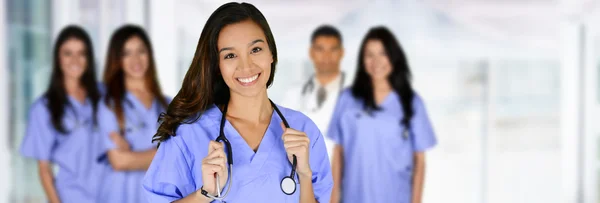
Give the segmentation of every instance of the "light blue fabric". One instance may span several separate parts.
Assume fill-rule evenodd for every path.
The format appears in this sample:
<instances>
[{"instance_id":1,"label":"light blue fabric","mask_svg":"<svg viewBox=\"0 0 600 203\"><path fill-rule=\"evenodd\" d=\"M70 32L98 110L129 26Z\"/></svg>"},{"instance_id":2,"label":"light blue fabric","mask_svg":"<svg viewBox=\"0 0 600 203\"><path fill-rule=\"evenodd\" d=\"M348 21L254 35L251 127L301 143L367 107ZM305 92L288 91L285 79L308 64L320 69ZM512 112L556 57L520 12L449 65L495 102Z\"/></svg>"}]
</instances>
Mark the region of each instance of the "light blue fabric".
<instances>
[{"instance_id":1,"label":"light blue fabric","mask_svg":"<svg viewBox=\"0 0 600 203\"><path fill-rule=\"evenodd\" d=\"M64 134L57 131L52 124L50 112L45 98L41 98L35 101L30 108L26 132L20 151L23 156L50 162L58 167L58 172L55 178L55 186L59 197L62 202L69 203L69 202L78 203L94 202L102 175L104 166L96 162L96 153L100 144L98 129L93 123L93 110L91 102L89 99L82 103L71 97L67 97L70 105L65 108L65 113L63 119L63 125L68 132Z\"/></svg>"},{"instance_id":2,"label":"light blue fabric","mask_svg":"<svg viewBox=\"0 0 600 203\"><path fill-rule=\"evenodd\" d=\"M143 183L149 202L171 202L187 196L202 187L201 162L208 152L208 144L210 140L215 140L219 134L219 130L222 113L214 104L210 109L206 110L196 122L179 126L175 136L162 143L147 173ZM280 124L282 121L275 111L273 113L272 119L256 153L249 147L245 141L229 122L225 123L224 132L232 146L233 160L233 173L231 190L225 201L230 202L299 202L300 186L297 186L298 190L292 195L285 195L280 188L280 181L291 172L291 166L286 154L282 139L283 130ZM322 135L314 123L303 114L283 107L279 107L283 115L288 122L291 128L305 132L310 140L309 162L313 172L312 181L315 196L319 202L327 203L329 201L333 184L329 162L325 145Z\"/></svg>"},{"instance_id":3,"label":"light blue fabric","mask_svg":"<svg viewBox=\"0 0 600 203\"><path fill-rule=\"evenodd\" d=\"M98 198L98 202L125 203L142 203L147 201L143 195L143 191L141 186L145 171L115 171L110 165L107 160L106 153L110 150L116 148L116 144L110 139L110 133L114 132L119 133L119 125L117 121L116 115L104 102L103 98L99 109L99 118L100 130L102 141L102 148L97 155L102 163L105 163L106 172ZM164 111L164 109L157 100L154 100L149 110L147 109L140 100L136 98L133 94L126 92L126 96L122 104L124 112L125 122L125 126L124 135L129 144L132 151L146 151L156 147L156 143L152 143L152 138L156 132L158 125L157 121L160 113Z\"/></svg>"},{"instance_id":4,"label":"light blue fabric","mask_svg":"<svg viewBox=\"0 0 600 203\"><path fill-rule=\"evenodd\" d=\"M419 96L415 95L413 102L414 115L410 122L410 136L405 140L402 134L404 127L400 122L403 117L403 112L400 104L399 95L394 92L389 94L380 106L381 110L375 111L370 115L364 111L364 105L362 101L354 97L349 89L345 89L340 96L333 115L327 135L344 149L344 160L342 184L342 199L346 202L383 202L410 203L412 187L413 163L414 153L425 151L436 145L437 141L423 102Z\"/></svg>"}]
</instances>

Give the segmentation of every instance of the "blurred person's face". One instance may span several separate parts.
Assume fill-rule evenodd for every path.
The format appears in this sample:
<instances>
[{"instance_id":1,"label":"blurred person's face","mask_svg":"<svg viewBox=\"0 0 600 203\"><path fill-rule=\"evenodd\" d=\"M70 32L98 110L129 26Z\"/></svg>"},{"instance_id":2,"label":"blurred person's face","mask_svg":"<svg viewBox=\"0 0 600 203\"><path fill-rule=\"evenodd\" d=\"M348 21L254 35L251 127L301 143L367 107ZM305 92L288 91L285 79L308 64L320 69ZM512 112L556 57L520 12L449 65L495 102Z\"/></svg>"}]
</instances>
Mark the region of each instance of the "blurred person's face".
<instances>
[{"instance_id":1,"label":"blurred person's face","mask_svg":"<svg viewBox=\"0 0 600 203\"><path fill-rule=\"evenodd\" d=\"M392 71L392 67L389 58L383 45L380 40L368 40L365 46L364 52L364 64L367 74L371 77L372 81L387 80Z\"/></svg>"},{"instance_id":2,"label":"blurred person's face","mask_svg":"<svg viewBox=\"0 0 600 203\"><path fill-rule=\"evenodd\" d=\"M266 90L266 85L270 76L273 58L263 31L257 24L250 20L247 20L242 22L225 26L220 32L218 38L217 47L219 51L219 65L221 74L225 82L230 89L231 93L249 97L258 95Z\"/></svg>"},{"instance_id":3,"label":"blurred person's face","mask_svg":"<svg viewBox=\"0 0 600 203\"><path fill-rule=\"evenodd\" d=\"M333 36L320 36L316 37L312 43L310 50L310 56L314 64L317 74L330 74L338 72L340 69L340 62L344 52L341 43L339 39Z\"/></svg>"},{"instance_id":4,"label":"blurred person's face","mask_svg":"<svg viewBox=\"0 0 600 203\"><path fill-rule=\"evenodd\" d=\"M125 74L126 78L139 79L144 79L144 78L149 66L149 56L148 49L140 37L134 36L127 40L124 46L124 50L122 58L122 64Z\"/></svg>"},{"instance_id":5,"label":"blurred person's face","mask_svg":"<svg viewBox=\"0 0 600 203\"><path fill-rule=\"evenodd\" d=\"M78 39L72 38L67 40L63 43L59 49L59 53L60 67L63 73L63 76L67 79L79 80L87 67L87 63L86 48L84 42Z\"/></svg>"}]
</instances>

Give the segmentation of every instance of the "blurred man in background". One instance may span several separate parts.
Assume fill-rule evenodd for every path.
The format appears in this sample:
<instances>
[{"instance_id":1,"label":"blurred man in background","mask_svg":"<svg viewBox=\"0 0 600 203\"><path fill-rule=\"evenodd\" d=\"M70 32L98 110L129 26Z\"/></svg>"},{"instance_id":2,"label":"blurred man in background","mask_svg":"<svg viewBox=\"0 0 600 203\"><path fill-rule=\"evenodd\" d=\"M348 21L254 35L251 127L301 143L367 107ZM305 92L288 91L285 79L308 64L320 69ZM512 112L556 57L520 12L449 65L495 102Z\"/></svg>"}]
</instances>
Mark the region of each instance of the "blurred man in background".
<instances>
[{"instance_id":1,"label":"blurred man in background","mask_svg":"<svg viewBox=\"0 0 600 203\"><path fill-rule=\"evenodd\" d=\"M343 88L346 78L340 68L340 63L344 53L341 34L337 29L329 25L322 25L315 30L311 37L311 46L309 52L310 57L314 64L315 72L302 86L292 89L286 93L284 100L281 104L286 107L300 111L309 117L318 127L323 134L326 132L339 94ZM331 161L334 143L326 138L326 143L330 160Z\"/></svg>"}]
</instances>

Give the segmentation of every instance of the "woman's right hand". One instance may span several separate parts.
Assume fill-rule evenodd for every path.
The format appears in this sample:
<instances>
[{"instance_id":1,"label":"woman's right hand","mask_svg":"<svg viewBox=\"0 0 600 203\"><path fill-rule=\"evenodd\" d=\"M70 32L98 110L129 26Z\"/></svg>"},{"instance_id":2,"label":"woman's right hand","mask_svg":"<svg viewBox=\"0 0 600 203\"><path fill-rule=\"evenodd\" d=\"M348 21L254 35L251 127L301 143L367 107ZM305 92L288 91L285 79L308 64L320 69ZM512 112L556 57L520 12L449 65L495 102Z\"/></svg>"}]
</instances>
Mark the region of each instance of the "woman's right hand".
<instances>
[{"instance_id":1,"label":"woman's right hand","mask_svg":"<svg viewBox=\"0 0 600 203\"><path fill-rule=\"evenodd\" d=\"M224 151L224 147L223 143L218 142L214 141L210 141L208 148L208 154L202 161L202 171L203 189L207 191L210 195L216 195L216 175L219 175L220 181L220 190L222 191L227 181L228 177L227 159Z\"/></svg>"},{"instance_id":2,"label":"woman's right hand","mask_svg":"<svg viewBox=\"0 0 600 203\"><path fill-rule=\"evenodd\" d=\"M125 138L125 137L117 133L113 132L114 133L110 133L110 139L114 142L117 147L117 149L121 150L128 151L130 150L130 146L128 142Z\"/></svg>"}]
</instances>

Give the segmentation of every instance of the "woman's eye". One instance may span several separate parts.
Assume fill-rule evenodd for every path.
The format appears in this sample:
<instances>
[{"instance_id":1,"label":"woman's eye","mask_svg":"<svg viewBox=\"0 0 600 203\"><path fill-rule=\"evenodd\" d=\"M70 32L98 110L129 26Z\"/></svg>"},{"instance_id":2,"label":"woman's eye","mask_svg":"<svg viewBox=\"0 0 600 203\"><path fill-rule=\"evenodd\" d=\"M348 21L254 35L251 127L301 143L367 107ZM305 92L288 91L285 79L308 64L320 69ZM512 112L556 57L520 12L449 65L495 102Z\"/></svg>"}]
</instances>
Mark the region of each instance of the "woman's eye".
<instances>
[{"instance_id":1,"label":"woman's eye","mask_svg":"<svg viewBox=\"0 0 600 203\"><path fill-rule=\"evenodd\" d=\"M231 53L224 56L226 57L223 58L227 59L230 59L235 57L235 55Z\"/></svg>"},{"instance_id":2,"label":"woman's eye","mask_svg":"<svg viewBox=\"0 0 600 203\"><path fill-rule=\"evenodd\" d=\"M257 53L263 50L261 49L263 48L257 47L256 47L252 49L251 53Z\"/></svg>"}]
</instances>

